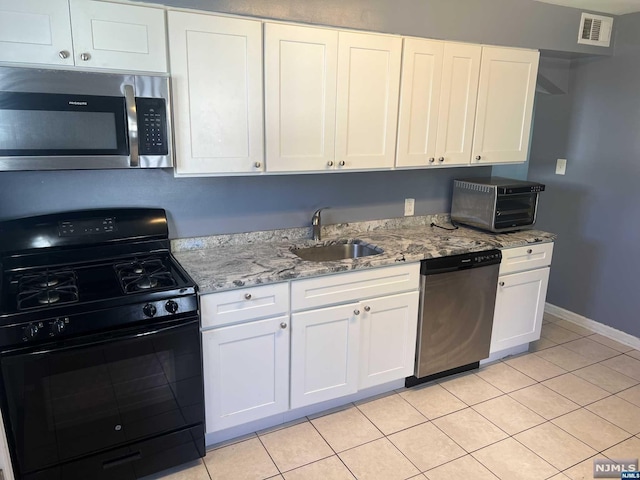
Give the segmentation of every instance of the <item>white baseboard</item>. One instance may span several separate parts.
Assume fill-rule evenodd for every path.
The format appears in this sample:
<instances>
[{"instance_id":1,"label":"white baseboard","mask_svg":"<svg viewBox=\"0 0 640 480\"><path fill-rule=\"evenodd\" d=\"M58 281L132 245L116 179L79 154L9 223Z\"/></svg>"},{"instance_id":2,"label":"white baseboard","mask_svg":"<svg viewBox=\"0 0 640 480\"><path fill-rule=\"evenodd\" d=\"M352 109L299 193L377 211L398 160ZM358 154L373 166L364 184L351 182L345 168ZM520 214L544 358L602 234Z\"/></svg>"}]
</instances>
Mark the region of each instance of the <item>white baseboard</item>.
<instances>
[{"instance_id":1,"label":"white baseboard","mask_svg":"<svg viewBox=\"0 0 640 480\"><path fill-rule=\"evenodd\" d=\"M634 336L599 322L590 319L552 304L546 302L545 307L545 312L580 326L584 327L618 342L633 348L640 350L640 338Z\"/></svg>"}]
</instances>

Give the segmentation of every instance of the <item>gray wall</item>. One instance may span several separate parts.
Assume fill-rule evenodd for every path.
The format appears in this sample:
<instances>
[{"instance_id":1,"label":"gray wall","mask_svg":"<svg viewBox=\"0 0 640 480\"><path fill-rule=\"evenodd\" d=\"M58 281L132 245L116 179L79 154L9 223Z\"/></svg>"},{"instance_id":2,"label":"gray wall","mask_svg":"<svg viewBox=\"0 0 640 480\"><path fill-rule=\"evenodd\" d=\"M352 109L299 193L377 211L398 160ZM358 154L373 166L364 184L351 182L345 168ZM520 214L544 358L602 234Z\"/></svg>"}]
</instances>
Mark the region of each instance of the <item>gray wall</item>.
<instances>
[{"instance_id":1,"label":"gray wall","mask_svg":"<svg viewBox=\"0 0 640 480\"><path fill-rule=\"evenodd\" d=\"M304 226L309 225L312 213L316 208L329 206L333 208L322 215L326 223L360 221L403 216L405 197L416 198L415 213L419 215L448 212L450 207L452 179L464 175L489 175L490 167L448 169L381 172L240 177L192 178L174 178L170 170L59 171L43 172L0 172L0 219L4 219L65 210L122 206L155 206L165 208L170 216L170 234L172 238Z\"/></svg>"},{"instance_id":2,"label":"gray wall","mask_svg":"<svg viewBox=\"0 0 640 480\"><path fill-rule=\"evenodd\" d=\"M141 0L147 2L180 7L306 23L359 29L432 38L588 54L611 54L613 49L576 44L580 22L581 10L528 0Z\"/></svg>"},{"instance_id":3,"label":"gray wall","mask_svg":"<svg viewBox=\"0 0 640 480\"><path fill-rule=\"evenodd\" d=\"M553 262L548 298L549 302L640 337L640 299L637 276L640 269L640 257L637 253L640 242L640 99L640 14L630 14L618 18L615 56L608 58L573 60L571 70L570 95L546 96L543 108L538 104L530 166L530 178L548 184L548 190L542 195L539 222L540 228L557 232L559 236ZM553 175L556 158L568 158L566 177Z\"/></svg>"}]
</instances>

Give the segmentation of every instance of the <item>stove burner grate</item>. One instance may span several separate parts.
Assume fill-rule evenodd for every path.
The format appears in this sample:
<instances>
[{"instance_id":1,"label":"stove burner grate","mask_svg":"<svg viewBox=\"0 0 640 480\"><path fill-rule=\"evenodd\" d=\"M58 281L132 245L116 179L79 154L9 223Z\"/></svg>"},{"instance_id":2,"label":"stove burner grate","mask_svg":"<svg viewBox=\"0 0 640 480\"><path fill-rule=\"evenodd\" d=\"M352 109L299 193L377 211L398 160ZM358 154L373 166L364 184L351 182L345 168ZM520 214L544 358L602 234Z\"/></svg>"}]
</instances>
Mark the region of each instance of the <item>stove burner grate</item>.
<instances>
[{"instance_id":1,"label":"stove burner grate","mask_svg":"<svg viewBox=\"0 0 640 480\"><path fill-rule=\"evenodd\" d=\"M176 282L171 273L164 264L161 259L153 258L155 259L135 259L130 262L114 265L122 288L125 293L135 293L143 291L150 291L156 289L175 286Z\"/></svg>"},{"instance_id":2,"label":"stove burner grate","mask_svg":"<svg viewBox=\"0 0 640 480\"><path fill-rule=\"evenodd\" d=\"M23 310L78 302L79 298L78 289L76 282L76 274L71 270L47 270L30 274L26 274L19 278L18 283L17 306L19 310Z\"/></svg>"}]
</instances>

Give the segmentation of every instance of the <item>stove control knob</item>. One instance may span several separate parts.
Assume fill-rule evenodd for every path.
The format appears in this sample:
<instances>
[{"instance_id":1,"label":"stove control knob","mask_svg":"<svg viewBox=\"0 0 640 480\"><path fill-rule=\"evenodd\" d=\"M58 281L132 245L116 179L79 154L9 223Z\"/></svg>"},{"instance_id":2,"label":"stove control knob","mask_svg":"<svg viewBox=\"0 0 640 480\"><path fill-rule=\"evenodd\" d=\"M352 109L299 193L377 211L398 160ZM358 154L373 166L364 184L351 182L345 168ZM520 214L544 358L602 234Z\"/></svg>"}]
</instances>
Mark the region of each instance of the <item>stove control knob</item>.
<instances>
[{"instance_id":1,"label":"stove control knob","mask_svg":"<svg viewBox=\"0 0 640 480\"><path fill-rule=\"evenodd\" d=\"M65 330L66 326L63 320L59 319L58 319L51 323L51 333L55 335L62 334Z\"/></svg>"},{"instance_id":2,"label":"stove control knob","mask_svg":"<svg viewBox=\"0 0 640 480\"><path fill-rule=\"evenodd\" d=\"M35 324L29 324L25 327L24 332L24 334L27 339L34 339L37 335L39 331L39 327Z\"/></svg>"},{"instance_id":3,"label":"stove control knob","mask_svg":"<svg viewBox=\"0 0 640 480\"><path fill-rule=\"evenodd\" d=\"M153 317L155 316L157 312L156 307L152 304L146 304L143 308L143 313L148 317Z\"/></svg>"},{"instance_id":4,"label":"stove control knob","mask_svg":"<svg viewBox=\"0 0 640 480\"><path fill-rule=\"evenodd\" d=\"M166 302L165 307L166 311L172 314L175 314L178 310L179 306L178 303L172 300L170 300Z\"/></svg>"}]
</instances>

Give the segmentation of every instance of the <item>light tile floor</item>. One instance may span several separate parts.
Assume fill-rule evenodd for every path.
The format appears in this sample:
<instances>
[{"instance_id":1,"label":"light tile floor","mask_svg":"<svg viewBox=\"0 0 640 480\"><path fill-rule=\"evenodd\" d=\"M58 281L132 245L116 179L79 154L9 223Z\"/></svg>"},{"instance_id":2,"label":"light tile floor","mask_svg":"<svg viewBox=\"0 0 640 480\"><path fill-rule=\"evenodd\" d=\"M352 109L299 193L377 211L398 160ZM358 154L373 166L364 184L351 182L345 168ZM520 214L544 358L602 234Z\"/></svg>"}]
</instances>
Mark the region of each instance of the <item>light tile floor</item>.
<instances>
[{"instance_id":1,"label":"light tile floor","mask_svg":"<svg viewBox=\"0 0 640 480\"><path fill-rule=\"evenodd\" d=\"M296 480L393 480L414 479L443 480L452 478L540 480L545 479L592 479L593 458L640 458L640 352L584 328L546 314L541 339L531 344L530 353L505 359L475 371L410 389L402 389L374 399L347 405L342 409L304 419L291 425L256 433L237 442L209 450L204 460L147 478L153 480L256 480L273 479Z\"/></svg>"}]
</instances>

